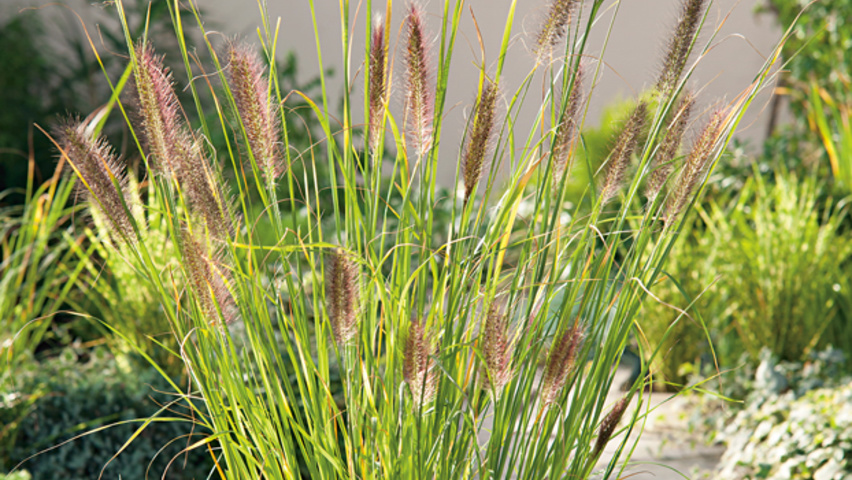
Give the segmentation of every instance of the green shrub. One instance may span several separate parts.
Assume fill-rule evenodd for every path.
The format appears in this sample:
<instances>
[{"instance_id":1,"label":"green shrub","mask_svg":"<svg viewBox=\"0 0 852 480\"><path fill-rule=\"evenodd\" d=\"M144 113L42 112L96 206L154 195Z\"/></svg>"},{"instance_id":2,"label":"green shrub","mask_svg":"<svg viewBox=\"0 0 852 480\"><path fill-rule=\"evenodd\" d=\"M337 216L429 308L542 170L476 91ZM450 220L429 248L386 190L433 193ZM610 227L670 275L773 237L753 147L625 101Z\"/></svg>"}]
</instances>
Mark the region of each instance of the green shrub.
<instances>
[{"instance_id":1,"label":"green shrub","mask_svg":"<svg viewBox=\"0 0 852 480\"><path fill-rule=\"evenodd\" d=\"M785 360L797 361L805 359L810 352L829 343L849 345L852 339L828 338L824 335L834 322L843 321L838 315L838 295L848 295L846 264L852 254L852 246L839 232L846 213L841 204L828 203L825 207L819 207L817 179L812 177L800 178L791 174L777 176L774 185L768 185L757 175L750 180L737 198L726 206L711 205L707 216L707 232L718 252L715 256L714 271L722 277L716 285L716 300L725 306L711 310L722 315L713 319L713 325L720 331L732 330L737 335L725 335L729 344L728 360L736 360L736 347L741 346L755 359L764 347Z\"/></svg>"},{"instance_id":2,"label":"green shrub","mask_svg":"<svg viewBox=\"0 0 852 480\"><path fill-rule=\"evenodd\" d=\"M718 250L714 245L712 236L702 231L700 215L690 215L680 233L682 238L671 251L665 273L650 289L656 298L645 303L637 318L637 340L644 359L652 363L651 370L655 374L654 383L657 388L677 391L687 384L691 376L701 370L701 363L712 359L712 344L721 340L716 330L705 322L721 312L714 311L721 305L716 299L714 266L717 262Z\"/></svg>"},{"instance_id":3,"label":"green shrub","mask_svg":"<svg viewBox=\"0 0 852 480\"><path fill-rule=\"evenodd\" d=\"M667 271L671 278L664 278L650 289L661 301L645 303L639 321L648 343L646 358L659 346L661 357L656 366L663 380L680 386L697 369L691 367L701 360L705 365L714 363L710 340L723 370L738 366L744 350L754 362L764 347L788 362L803 360L814 350L831 344L846 348L852 345L852 334L840 310L850 293L850 280L846 267L852 248L840 229L847 214L843 204L825 200L825 208L819 200L820 189L814 176L803 177L776 171L771 184L758 173L746 180L737 196L726 200L723 196L701 209L682 233L686 238L673 249Z\"/></svg>"},{"instance_id":4,"label":"green shrub","mask_svg":"<svg viewBox=\"0 0 852 480\"><path fill-rule=\"evenodd\" d=\"M86 351L67 349L57 358L20 367L13 384L6 387L0 412L0 426L15 423L17 435L6 442L0 468L8 470L18 466L29 471L35 480L50 479L90 480L99 476L103 470L104 478L125 478L130 479L161 478L169 462L173 459L166 478L183 479L205 479L212 469L212 460L205 448L192 451L185 457L179 452L208 433L199 427L194 428L190 421L151 423L116 459L106 465L146 420L175 397L160 392L169 387L153 369L123 371L105 350ZM163 413L162 417L175 418L190 413L183 402ZM130 423L99 429L119 422Z\"/></svg>"}]
</instances>

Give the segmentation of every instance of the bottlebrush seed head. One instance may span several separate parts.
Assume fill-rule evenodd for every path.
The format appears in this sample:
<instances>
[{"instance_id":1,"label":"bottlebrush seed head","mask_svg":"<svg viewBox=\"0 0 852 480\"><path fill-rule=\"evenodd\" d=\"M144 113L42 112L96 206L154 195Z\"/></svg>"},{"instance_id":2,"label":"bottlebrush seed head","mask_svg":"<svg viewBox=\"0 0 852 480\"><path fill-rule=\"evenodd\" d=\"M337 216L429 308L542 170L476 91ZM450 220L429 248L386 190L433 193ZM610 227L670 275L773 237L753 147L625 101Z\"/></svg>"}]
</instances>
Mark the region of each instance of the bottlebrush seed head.
<instances>
[{"instance_id":1,"label":"bottlebrush seed head","mask_svg":"<svg viewBox=\"0 0 852 480\"><path fill-rule=\"evenodd\" d=\"M384 26L381 15L377 15L374 22L371 41L369 63L369 120L367 134L367 142L370 152L375 155L379 147L388 88L387 83L387 66L384 31Z\"/></svg>"},{"instance_id":2,"label":"bottlebrush seed head","mask_svg":"<svg viewBox=\"0 0 852 480\"><path fill-rule=\"evenodd\" d=\"M172 175L178 169L177 162L185 152L180 148L188 143L182 124L179 103L173 88L173 82L171 74L163 64L163 57L155 54L150 44L144 43L135 48L136 64L134 71L136 93L138 101L139 113L142 120L142 128L150 156L154 156L152 165Z\"/></svg>"},{"instance_id":3,"label":"bottlebrush seed head","mask_svg":"<svg viewBox=\"0 0 852 480\"><path fill-rule=\"evenodd\" d=\"M682 142L695 100L691 92L685 92L679 101L675 111L675 116L671 122L664 138L659 147L652 164L652 172L646 187L646 196L653 202L674 169L674 160Z\"/></svg>"},{"instance_id":4,"label":"bottlebrush seed head","mask_svg":"<svg viewBox=\"0 0 852 480\"><path fill-rule=\"evenodd\" d=\"M181 235L181 250L182 261L190 288L200 308L206 317L209 323L213 324L222 321L226 324L231 323L237 319L238 311L235 301L228 287L230 276L228 272L224 267L221 256L209 253L206 243L196 238L187 230L182 230Z\"/></svg>"},{"instance_id":5,"label":"bottlebrush seed head","mask_svg":"<svg viewBox=\"0 0 852 480\"><path fill-rule=\"evenodd\" d=\"M497 395L510 380L513 374L511 363L513 346L509 337L507 315L500 312L496 304L492 304L485 319L485 324L481 342L486 372L482 372L488 380L490 389Z\"/></svg>"},{"instance_id":6,"label":"bottlebrush seed head","mask_svg":"<svg viewBox=\"0 0 852 480\"><path fill-rule=\"evenodd\" d=\"M473 119L471 128L462 160L462 174L465 191L465 203L469 200L476 186L482 177L483 169L490 146L495 124L496 108L498 93L497 87L493 82L487 81L475 106Z\"/></svg>"},{"instance_id":7,"label":"bottlebrush seed head","mask_svg":"<svg viewBox=\"0 0 852 480\"><path fill-rule=\"evenodd\" d=\"M542 386L541 399L542 407L545 408L555 402L556 398L567 382L569 376L573 370L578 352L582 344L584 336L579 325L575 324L553 343L546 363Z\"/></svg>"},{"instance_id":8,"label":"bottlebrush seed head","mask_svg":"<svg viewBox=\"0 0 852 480\"><path fill-rule=\"evenodd\" d=\"M547 16L545 17L535 41L534 52L539 63L550 57L555 46L566 36L567 28L570 22L572 12L579 0L554 0L550 5Z\"/></svg>"},{"instance_id":9,"label":"bottlebrush seed head","mask_svg":"<svg viewBox=\"0 0 852 480\"><path fill-rule=\"evenodd\" d=\"M403 363L403 372L404 380L408 385L415 403L421 407L434 399L437 389L437 370L433 357L435 351L430 339L421 322L415 320L410 323L405 344Z\"/></svg>"},{"instance_id":10,"label":"bottlebrush seed head","mask_svg":"<svg viewBox=\"0 0 852 480\"><path fill-rule=\"evenodd\" d=\"M660 76L657 82L657 89L665 97L673 90L679 81L684 68L688 59L689 50L702 17L702 13L706 0L683 0L680 16L676 27L669 41Z\"/></svg>"},{"instance_id":11,"label":"bottlebrush seed head","mask_svg":"<svg viewBox=\"0 0 852 480\"><path fill-rule=\"evenodd\" d=\"M569 159L579 126L579 118L583 100L582 81L583 67L579 66L575 74L572 90L569 95L568 101L561 115L561 122L556 130L553 144L552 161L554 162L553 167L553 172L557 180L561 180L565 172L569 167Z\"/></svg>"},{"instance_id":12,"label":"bottlebrush seed head","mask_svg":"<svg viewBox=\"0 0 852 480\"><path fill-rule=\"evenodd\" d=\"M229 64L228 73L228 80L245 133L249 148L262 173L268 180L277 178L284 170L282 160L279 154L279 140L280 122L275 105L269 97L269 82L264 73L265 69L256 51L249 45L230 42L227 51Z\"/></svg>"},{"instance_id":13,"label":"bottlebrush seed head","mask_svg":"<svg viewBox=\"0 0 852 480\"><path fill-rule=\"evenodd\" d=\"M329 252L326 259L325 272L325 291L327 306L327 310L333 333L336 341L341 347L350 343L357 333L357 313L359 301L359 275L358 264L346 253L341 250Z\"/></svg>"},{"instance_id":14,"label":"bottlebrush seed head","mask_svg":"<svg viewBox=\"0 0 852 480\"><path fill-rule=\"evenodd\" d=\"M592 458L597 458L603 450L611 438L617 426L624 414L630 402L630 397L626 396L618 401L603 420L600 426L596 442L592 454Z\"/></svg>"},{"instance_id":15,"label":"bottlebrush seed head","mask_svg":"<svg viewBox=\"0 0 852 480\"><path fill-rule=\"evenodd\" d=\"M108 219L108 223L116 238L132 242L137 240L131 219L128 213L134 204L134 197L130 194L125 169L118 161L112 149L103 138L95 138L87 131L86 124L75 118L64 119L54 130L56 138L63 154L66 155L69 167L79 178L76 188L79 194L84 194L89 201L90 208L97 209Z\"/></svg>"},{"instance_id":16,"label":"bottlebrush seed head","mask_svg":"<svg viewBox=\"0 0 852 480\"><path fill-rule=\"evenodd\" d=\"M188 151L190 156L179 162L178 178L180 182L181 189L186 196L193 211L201 216L205 223L209 232L214 238L222 240L232 235L235 228L231 219L232 213L231 202L227 187L223 185L219 178L218 172L213 162L206 157L201 143L194 143Z\"/></svg>"},{"instance_id":17,"label":"bottlebrush seed head","mask_svg":"<svg viewBox=\"0 0 852 480\"><path fill-rule=\"evenodd\" d=\"M233 229L230 212L230 205L225 189L221 186L211 161L206 157L201 142L194 139L184 122L174 90L170 73L163 65L161 56L157 56L149 45L143 44L136 48L137 65L135 71L136 87L143 127L149 150L154 159L176 182L186 197L191 209L203 218L210 232L214 237L222 239L231 234Z\"/></svg>"},{"instance_id":18,"label":"bottlebrush seed head","mask_svg":"<svg viewBox=\"0 0 852 480\"><path fill-rule=\"evenodd\" d=\"M669 196L667 207L667 222L672 223L692 199L692 195L695 189L701 182L709 166L711 157L717 143L724 131L727 112L724 108L715 112L693 144L692 149L684 161L682 169L674 186L673 192Z\"/></svg>"},{"instance_id":19,"label":"bottlebrush seed head","mask_svg":"<svg viewBox=\"0 0 852 480\"><path fill-rule=\"evenodd\" d=\"M405 102L409 137L418 156L423 157L432 147L433 99L434 95L429 86L430 70L428 63L427 40L423 23L422 12L419 6L411 4L405 23L406 47L405 55L406 71Z\"/></svg>"},{"instance_id":20,"label":"bottlebrush seed head","mask_svg":"<svg viewBox=\"0 0 852 480\"><path fill-rule=\"evenodd\" d=\"M635 108L617 139L609 159L609 166L606 178L601 194L603 204L615 197L624 180L626 171L638 142L640 134L646 120L647 104L641 101Z\"/></svg>"}]
</instances>

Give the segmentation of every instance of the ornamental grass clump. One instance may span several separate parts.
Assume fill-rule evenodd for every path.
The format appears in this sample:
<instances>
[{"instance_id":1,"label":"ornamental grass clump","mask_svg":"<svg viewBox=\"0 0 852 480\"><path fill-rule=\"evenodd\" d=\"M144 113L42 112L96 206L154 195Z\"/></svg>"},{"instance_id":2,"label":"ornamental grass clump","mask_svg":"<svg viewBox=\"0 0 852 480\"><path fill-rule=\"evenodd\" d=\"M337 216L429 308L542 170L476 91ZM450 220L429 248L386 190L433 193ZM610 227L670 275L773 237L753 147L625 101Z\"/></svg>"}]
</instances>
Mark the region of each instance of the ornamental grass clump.
<instances>
[{"instance_id":1,"label":"ornamental grass clump","mask_svg":"<svg viewBox=\"0 0 852 480\"><path fill-rule=\"evenodd\" d=\"M511 43L520 37L514 2L507 8L502 43L480 64L479 79L463 85L450 73L460 28L469 13L464 1L443 1L443 15L428 14L417 4L367 2L359 8L341 1L343 106L337 113L321 75L322 99L279 90L270 56L251 56L251 48L206 44L206 52L181 52L188 71L172 77L149 45L127 35L140 121L128 125L146 141L144 164L180 265L162 269L153 259L145 240L132 243L127 258L158 293L190 378L189 389L172 384L210 436L188 447L207 450L217 462L215 476L232 479L353 478L373 479L554 478L623 477L640 412L626 408L632 397L642 395L642 376L607 417L607 395L647 290L659 276L682 219L747 106L768 79L771 59L696 145L695 162L687 157L677 185L645 205L638 194L661 165L678 165L670 156L679 140L666 137L673 118L686 123L682 90L692 71L678 72L664 98L639 101L610 154L593 161L606 166L586 188L583 212L565 211L566 181L582 144L583 112L594 87L583 94L581 69L592 69L587 34L602 12L602 1L553 1L535 39L534 56L511 60L530 72L519 85L511 85L504 74ZM287 95L303 96L326 136L304 152L291 152L287 131L298 115L282 106ZM174 98L176 87L193 92L197 109L214 108L193 131ZM457 173L446 224L440 224L438 171L450 167ZM191 1L190 12L172 10L180 46L192 16L205 41L213 42ZM278 40L261 7L263 21L255 51L273 52ZM476 100L463 108L450 109L446 92L456 88L474 90ZM466 130L459 145L441 141L443 131L458 124ZM221 166L233 166L235 203L229 202ZM401 106L389 100L395 68L401 76ZM351 85L363 74L363 111L353 102ZM204 136L224 137L230 147L213 151ZM354 60L351 41L364 38L363 58ZM617 441L620 446L611 458L601 458L602 447ZM193 61L207 53L216 69ZM327 168L294 170L296 161ZM95 200L108 201L107 193L90 189ZM679 214L660 222L671 204ZM383 7L382 21L364 21ZM126 26L123 2L114 3ZM317 44L321 46L318 21L313 17ZM280 204L292 205L285 218ZM241 363L235 351L252 359ZM697 33L684 40L695 46Z\"/></svg>"}]
</instances>

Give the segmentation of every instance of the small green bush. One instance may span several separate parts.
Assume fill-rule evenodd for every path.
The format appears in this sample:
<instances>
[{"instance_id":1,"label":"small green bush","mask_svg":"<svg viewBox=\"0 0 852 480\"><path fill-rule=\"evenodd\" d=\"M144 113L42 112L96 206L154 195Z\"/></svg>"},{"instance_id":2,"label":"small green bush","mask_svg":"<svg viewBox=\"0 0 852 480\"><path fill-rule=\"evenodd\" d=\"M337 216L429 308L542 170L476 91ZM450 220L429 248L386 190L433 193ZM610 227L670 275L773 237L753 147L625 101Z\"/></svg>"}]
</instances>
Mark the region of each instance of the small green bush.
<instances>
[{"instance_id":1,"label":"small green bush","mask_svg":"<svg viewBox=\"0 0 852 480\"><path fill-rule=\"evenodd\" d=\"M33 363L24 371L20 372L13 390L2 392L3 402L0 406L0 424L7 425L17 422L17 434L7 452L1 458L0 470L10 470L18 466L29 471L34 479L89 479L103 477L132 479L161 478L168 467L165 478L180 479L206 479L213 466L212 460L206 450L196 450L184 455L180 451L207 434L188 422L151 422L116 459L109 461L148 418L175 397L159 393L167 387L154 370L125 372L120 370L113 358L102 349L89 353L67 349L57 358L38 364ZM185 406L175 405L161 417L180 417L187 411ZM108 428L98 429L104 426L125 421L131 422ZM67 443L63 443L78 435L83 435ZM89 357L82 364L79 357Z\"/></svg>"},{"instance_id":2,"label":"small green bush","mask_svg":"<svg viewBox=\"0 0 852 480\"><path fill-rule=\"evenodd\" d=\"M751 361L757 361L763 347L786 361L804 361L811 352L830 344L844 348L852 344L852 332L839 312L850 287L845 265L852 254L852 248L841 232L846 212L841 203L821 199L815 176L803 177L777 171L772 184L757 174L745 182L738 196L727 200L721 198L698 210L700 214L682 234L686 237L672 251L667 277L650 289L660 301L644 304L639 323L649 350L647 359L659 345L661 358L656 369L664 381L682 385L695 369L684 368L703 358L706 363L711 353L709 339L713 342L722 370L741 366L740 355L745 351ZM686 316L679 312L690 307Z\"/></svg>"}]
</instances>

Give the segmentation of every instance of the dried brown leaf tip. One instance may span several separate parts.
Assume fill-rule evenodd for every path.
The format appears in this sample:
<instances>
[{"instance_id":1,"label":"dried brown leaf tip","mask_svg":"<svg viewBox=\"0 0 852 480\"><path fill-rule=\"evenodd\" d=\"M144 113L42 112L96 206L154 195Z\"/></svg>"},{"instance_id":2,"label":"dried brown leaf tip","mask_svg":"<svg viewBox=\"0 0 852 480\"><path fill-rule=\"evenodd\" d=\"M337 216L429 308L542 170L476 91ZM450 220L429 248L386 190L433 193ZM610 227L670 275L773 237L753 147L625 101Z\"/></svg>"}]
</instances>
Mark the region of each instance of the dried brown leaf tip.
<instances>
[{"instance_id":1,"label":"dried brown leaf tip","mask_svg":"<svg viewBox=\"0 0 852 480\"><path fill-rule=\"evenodd\" d=\"M469 200L482 176L485 162L491 146L496 120L496 107L498 95L498 88L493 82L487 81L482 90L474 109L473 119L462 159L462 174L465 191L465 203Z\"/></svg>"},{"instance_id":2,"label":"dried brown leaf tip","mask_svg":"<svg viewBox=\"0 0 852 480\"><path fill-rule=\"evenodd\" d=\"M229 65L228 72L228 80L242 124L250 151L262 174L269 180L277 178L283 171L283 164L279 151L279 140L280 122L275 105L269 94L269 82L264 73L265 68L255 49L248 45L230 42L227 51Z\"/></svg>"},{"instance_id":3,"label":"dried brown leaf tip","mask_svg":"<svg viewBox=\"0 0 852 480\"><path fill-rule=\"evenodd\" d=\"M625 396L618 401L603 420L599 429L598 434L591 458L597 458L606 446L611 438L630 403L630 396Z\"/></svg>"},{"instance_id":4,"label":"dried brown leaf tip","mask_svg":"<svg viewBox=\"0 0 852 480\"><path fill-rule=\"evenodd\" d=\"M580 348L584 337L580 326L576 324L554 341L547 359L544 375L542 382L541 401L543 409L554 403L559 394L566 384L569 377L573 371Z\"/></svg>"},{"instance_id":5,"label":"dried brown leaf tip","mask_svg":"<svg viewBox=\"0 0 852 480\"><path fill-rule=\"evenodd\" d=\"M384 122L383 121L388 92L387 73L387 58L385 46L385 37L384 26L381 15L377 15L374 20L370 46L369 67L369 104L367 138L368 148L372 154L377 155Z\"/></svg>"},{"instance_id":6,"label":"dried brown leaf tip","mask_svg":"<svg viewBox=\"0 0 852 480\"><path fill-rule=\"evenodd\" d=\"M486 371L482 373L487 379L490 390L497 396L505 385L511 380L513 373L511 363L513 347L509 335L508 316L500 312L499 307L494 303L489 309L482 334L481 345Z\"/></svg>"},{"instance_id":7,"label":"dried brown leaf tip","mask_svg":"<svg viewBox=\"0 0 852 480\"><path fill-rule=\"evenodd\" d=\"M657 196L674 169L674 161L683 139L695 101L694 95L687 91L680 99L676 108L674 116L669 125L665 136L658 149L651 166L652 172L647 184L645 194L652 202Z\"/></svg>"},{"instance_id":8,"label":"dried brown leaf tip","mask_svg":"<svg viewBox=\"0 0 852 480\"><path fill-rule=\"evenodd\" d=\"M418 156L423 156L432 148L432 126L434 110L433 101L434 96L429 84L430 80L430 68L428 62L427 39L424 26L422 9L416 4L411 4L405 22L405 39L406 49L405 53L406 75L405 97L406 113L409 137Z\"/></svg>"},{"instance_id":9,"label":"dried brown leaf tip","mask_svg":"<svg viewBox=\"0 0 852 480\"><path fill-rule=\"evenodd\" d=\"M357 333L357 319L359 299L359 272L358 265L350 255L339 249L329 253L326 259L325 272L325 291L328 315L336 342L341 347L350 343Z\"/></svg>"},{"instance_id":10,"label":"dried brown leaf tip","mask_svg":"<svg viewBox=\"0 0 852 480\"><path fill-rule=\"evenodd\" d=\"M715 112L693 144L692 149L684 161L682 169L668 198L667 211L667 222L672 223L690 202L696 187L702 182L710 164L711 159L717 143L724 131L726 124L727 110L722 109Z\"/></svg>"},{"instance_id":11,"label":"dried brown leaf tip","mask_svg":"<svg viewBox=\"0 0 852 480\"><path fill-rule=\"evenodd\" d=\"M579 0L553 0L550 4L548 10L535 41L533 51L537 58L538 62L542 62L550 57L555 46L565 38L572 13Z\"/></svg>"},{"instance_id":12,"label":"dried brown leaf tip","mask_svg":"<svg viewBox=\"0 0 852 480\"><path fill-rule=\"evenodd\" d=\"M129 213L135 202L129 188L124 166L119 163L112 149L103 138L95 138L91 132L87 131L87 125L78 119L69 118L60 123L55 129L55 134L62 153L67 157L69 168L78 176L77 191L87 197L91 208L95 209L104 215L110 228L117 239L133 242L137 240Z\"/></svg>"},{"instance_id":13,"label":"dried brown leaf tip","mask_svg":"<svg viewBox=\"0 0 852 480\"><path fill-rule=\"evenodd\" d=\"M679 81L689 56L690 48L702 17L702 13L706 0L684 0L682 4L679 19L676 27L669 40L660 75L656 85L658 91L665 97L675 88Z\"/></svg>"},{"instance_id":14,"label":"dried brown leaf tip","mask_svg":"<svg viewBox=\"0 0 852 480\"><path fill-rule=\"evenodd\" d=\"M189 230L182 230L180 237L181 242L180 247L182 262L190 289L200 309L211 324L222 322L229 324L236 320L238 315L238 309L232 294L228 286L230 282L230 275L224 264L221 256L210 252L209 248L203 240L197 239Z\"/></svg>"},{"instance_id":15,"label":"dried brown leaf tip","mask_svg":"<svg viewBox=\"0 0 852 480\"><path fill-rule=\"evenodd\" d=\"M583 101L582 81L583 67L579 66L574 76L573 85L567 102L560 117L560 122L554 135L552 156L553 166L553 172L557 180L564 178L564 174L570 166L569 161L579 126L581 106Z\"/></svg>"},{"instance_id":16,"label":"dried brown leaf tip","mask_svg":"<svg viewBox=\"0 0 852 480\"><path fill-rule=\"evenodd\" d=\"M642 102L636 106L618 137L609 158L607 175L601 193L602 203L605 204L615 197L624 181L625 175L635 149L638 143L642 129L646 120L647 104Z\"/></svg>"},{"instance_id":17,"label":"dried brown leaf tip","mask_svg":"<svg viewBox=\"0 0 852 480\"><path fill-rule=\"evenodd\" d=\"M161 56L156 55L150 45L144 44L136 48L135 82L142 124L150 155L156 164L175 180L184 194L191 209L202 217L211 235L221 240L231 234L233 229L227 192L219 180L217 170L207 156L201 141L195 139L186 126L180 110L170 74L163 64Z\"/></svg>"},{"instance_id":18,"label":"dried brown leaf tip","mask_svg":"<svg viewBox=\"0 0 852 480\"><path fill-rule=\"evenodd\" d=\"M437 365L432 357L436 352L431 339L424 326L420 321L415 320L410 323L405 344L403 363L403 376L412 394L415 404L422 406L432 401L436 395L437 387Z\"/></svg>"}]
</instances>

